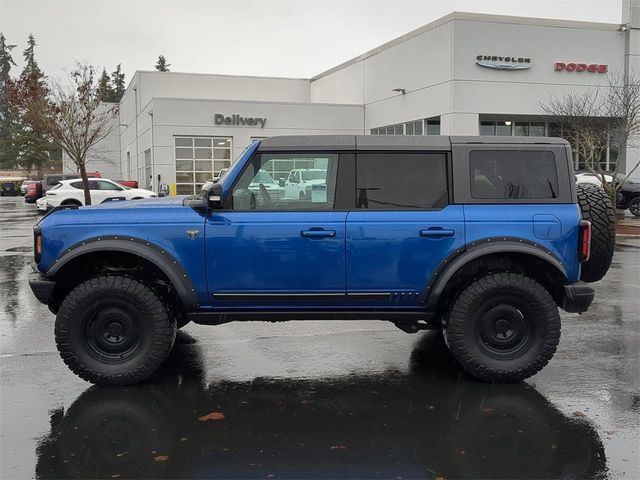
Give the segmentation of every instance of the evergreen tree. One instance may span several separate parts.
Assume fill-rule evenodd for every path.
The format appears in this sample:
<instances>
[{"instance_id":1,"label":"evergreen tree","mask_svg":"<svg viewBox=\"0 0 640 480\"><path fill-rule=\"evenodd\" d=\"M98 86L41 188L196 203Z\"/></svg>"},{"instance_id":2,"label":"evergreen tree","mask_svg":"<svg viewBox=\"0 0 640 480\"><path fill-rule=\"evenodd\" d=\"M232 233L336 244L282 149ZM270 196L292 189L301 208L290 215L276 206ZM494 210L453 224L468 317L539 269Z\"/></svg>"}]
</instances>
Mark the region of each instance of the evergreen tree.
<instances>
[{"instance_id":1,"label":"evergreen tree","mask_svg":"<svg viewBox=\"0 0 640 480\"><path fill-rule=\"evenodd\" d=\"M105 102L116 102L114 89L111 86L111 81L109 76L104 68L98 81L97 92L100 101Z\"/></svg>"},{"instance_id":2,"label":"evergreen tree","mask_svg":"<svg viewBox=\"0 0 640 480\"><path fill-rule=\"evenodd\" d=\"M168 72L171 65L171 64L166 63L166 59L163 55L159 55L158 60L155 66L155 69L161 72Z\"/></svg>"},{"instance_id":3,"label":"evergreen tree","mask_svg":"<svg viewBox=\"0 0 640 480\"><path fill-rule=\"evenodd\" d=\"M17 46L7 44L3 33L0 33L0 168L7 169L12 167L17 157L17 151L12 140L11 132L13 131L15 122L9 108L7 96L7 87L10 80L10 73L11 67L16 65L11 55L11 50Z\"/></svg>"},{"instance_id":4,"label":"evergreen tree","mask_svg":"<svg viewBox=\"0 0 640 480\"><path fill-rule=\"evenodd\" d=\"M11 118L6 134L10 139L13 158L6 161L14 168L20 168L28 172L36 169L41 176L44 169L51 164L51 154L59 149L53 141L52 137L32 122L25 105L31 99L37 99L44 103L48 101L48 90L44 74L40 69L35 59L35 49L36 43L34 37L30 35L28 41L28 46L23 52L25 66L18 80L8 78L6 84L7 102Z\"/></svg>"},{"instance_id":5,"label":"evergreen tree","mask_svg":"<svg viewBox=\"0 0 640 480\"><path fill-rule=\"evenodd\" d=\"M0 90L0 94L4 96L4 86L8 78L11 67L16 65L11 55L11 50L17 46L7 44L4 34L0 32L0 87L3 87Z\"/></svg>"},{"instance_id":6,"label":"evergreen tree","mask_svg":"<svg viewBox=\"0 0 640 480\"><path fill-rule=\"evenodd\" d=\"M116 70L112 74L112 82L114 94L114 101L119 102L123 95L125 91L126 86L125 85L125 74L121 70L121 64L118 64Z\"/></svg>"},{"instance_id":7,"label":"evergreen tree","mask_svg":"<svg viewBox=\"0 0 640 480\"><path fill-rule=\"evenodd\" d=\"M37 46L34 36L31 33L28 38L28 46L23 52L25 62L25 66L23 71L23 75L32 75L35 77L44 77L35 59L35 46Z\"/></svg>"}]
</instances>

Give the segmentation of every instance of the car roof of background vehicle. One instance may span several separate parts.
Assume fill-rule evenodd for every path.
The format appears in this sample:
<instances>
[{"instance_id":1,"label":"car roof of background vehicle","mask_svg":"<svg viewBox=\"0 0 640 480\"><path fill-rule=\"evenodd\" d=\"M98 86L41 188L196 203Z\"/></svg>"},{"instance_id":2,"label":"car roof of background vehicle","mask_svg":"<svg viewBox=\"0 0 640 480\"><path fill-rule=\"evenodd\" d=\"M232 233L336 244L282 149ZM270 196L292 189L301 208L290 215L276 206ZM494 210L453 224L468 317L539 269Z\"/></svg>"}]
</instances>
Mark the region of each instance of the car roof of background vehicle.
<instances>
[{"instance_id":1,"label":"car roof of background vehicle","mask_svg":"<svg viewBox=\"0 0 640 480\"><path fill-rule=\"evenodd\" d=\"M304 136L284 136L272 137L262 140L258 148L260 152L277 151L342 150L440 150L445 151L451 149L452 144L533 144L570 145L565 139L550 137L496 136L450 136L428 135L306 135Z\"/></svg>"},{"instance_id":2,"label":"car roof of background vehicle","mask_svg":"<svg viewBox=\"0 0 640 480\"><path fill-rule=\"evenodd\" d=\"M58 183L65 185L69 185L69 184L77 182L82 180L79 178L73 178L75 179L60 180ZM108 179L102 178L98 178L90 177L86 180L90 181L105 180L114 183L116 183Z\"/></svg>"}]
</instances>

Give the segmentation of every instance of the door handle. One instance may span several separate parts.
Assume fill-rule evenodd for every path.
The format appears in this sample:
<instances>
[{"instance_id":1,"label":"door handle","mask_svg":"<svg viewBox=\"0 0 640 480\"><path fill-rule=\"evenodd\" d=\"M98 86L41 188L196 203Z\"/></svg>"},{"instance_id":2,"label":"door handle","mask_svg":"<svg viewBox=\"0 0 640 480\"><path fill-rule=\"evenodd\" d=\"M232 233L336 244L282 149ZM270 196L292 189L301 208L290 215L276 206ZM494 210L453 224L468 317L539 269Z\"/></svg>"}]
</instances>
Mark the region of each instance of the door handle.
<instances>
[{"instance_id":1,"label":"door handle","mask_svg":"<svg viewBox=\"0 0 640 480\"><path fill-rule=\"evenodd\" d=\"M419 234L421 237L434 238L448 237L456 235L454 229L444 229L440 227L434 227L424 230L420 230Z\"/></svg>"},{"instance_id":2,"label":"door handle","mask_svg":"<svg viewBox=\"0 0 640 480\"><path fill-rule=\"evenodd\" d=\"M333 230L313 229L308 230L302 230L300 233L301 237L310 238L332 238L336 236L336 232Z\"/></svg>"}]
</instances>

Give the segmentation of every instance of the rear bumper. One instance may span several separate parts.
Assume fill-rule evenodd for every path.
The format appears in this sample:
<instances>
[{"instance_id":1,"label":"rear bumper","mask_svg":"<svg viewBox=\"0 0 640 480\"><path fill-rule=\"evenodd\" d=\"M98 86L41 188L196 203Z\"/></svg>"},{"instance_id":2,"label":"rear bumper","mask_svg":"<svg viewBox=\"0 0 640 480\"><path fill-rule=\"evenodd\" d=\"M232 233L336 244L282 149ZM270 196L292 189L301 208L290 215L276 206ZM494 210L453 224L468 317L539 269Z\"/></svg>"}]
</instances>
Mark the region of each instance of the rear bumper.
<instances>
[{"instance_id":1,"label":"rear bumper","mask_svg":"<svg viewBox=\"0 0 640 480\"><path fill-rule=\"evenodd\" d=\"M564 285L564 292L565 294L561 308L570 313L582 313L587 311L593 300L595 295L595 289L584 282L580 282Z\"/></svg>"},{"instance_id":2,"label":"rear bumper","mask_svg":"<svg viewBox=\"0 0 640 480\"><path fill-rule=\"evenodd\" d=\"M29 285L34 295L40 302L44 304L48 304L53 290L55 286L55 282L48 279L40 272L32 272L29 276Z\"/></svg>"}]
</instances>

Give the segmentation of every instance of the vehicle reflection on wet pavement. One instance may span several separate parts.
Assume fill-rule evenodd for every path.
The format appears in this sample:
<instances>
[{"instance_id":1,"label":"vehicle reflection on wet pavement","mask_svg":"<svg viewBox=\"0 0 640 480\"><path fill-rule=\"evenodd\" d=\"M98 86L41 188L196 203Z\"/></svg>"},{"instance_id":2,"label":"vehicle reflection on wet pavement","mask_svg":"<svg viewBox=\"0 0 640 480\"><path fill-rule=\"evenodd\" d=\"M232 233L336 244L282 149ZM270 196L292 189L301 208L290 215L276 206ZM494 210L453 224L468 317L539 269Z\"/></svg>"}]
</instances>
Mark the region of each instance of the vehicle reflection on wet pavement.
<instances>
[{"instance_id":1,"label":"vehicle reflection on wet pavement","mask_svg":"<svg viewBox=\"0 0 640 480\"><path fill-rule=\"evenodd\" d=\"M546 368L526 382L514 385L484 384L459 372L438 337L432 332L408 335L383 322L334 322L236 323L215 327L189 325L179 332L171 358L151 382L132 387L93 387L74 376L58 358L53 339L53 315L33 298L26 281L30 269L31 225L38 218L15 198L0 203L0 478L434 478L639 478L640 430L639 350L640 248L619 245L611 272L597 286L595 305L585 315L563 314L563 334L556 356Z\"/></svg>"},{"instance_id":2,"label":"vehicle reflection on wet pavement","mask_svg":"<svg viewBox=\"0 0 640 480\"><path fill-rule=\"evenodd\" d=\"M86 391L65 411L53 411L50 433L37 443L38 461L35 474L40 478L147 477L227 478L232 477L308 477L457 478L461 477L506 478L582 478L599 476L606 468L603 443L588 421L565 416L528 384L494 386L460 379L456 370L447 366L447 358L434 356L433 336L426 335L413 351L409 373L389 372L377 375L354 375L329 379L262 378L249 381L206 382L200 346L179 344L161 378L145 386L130 388L93 387Z\"/></svg>"}]
</instances>

